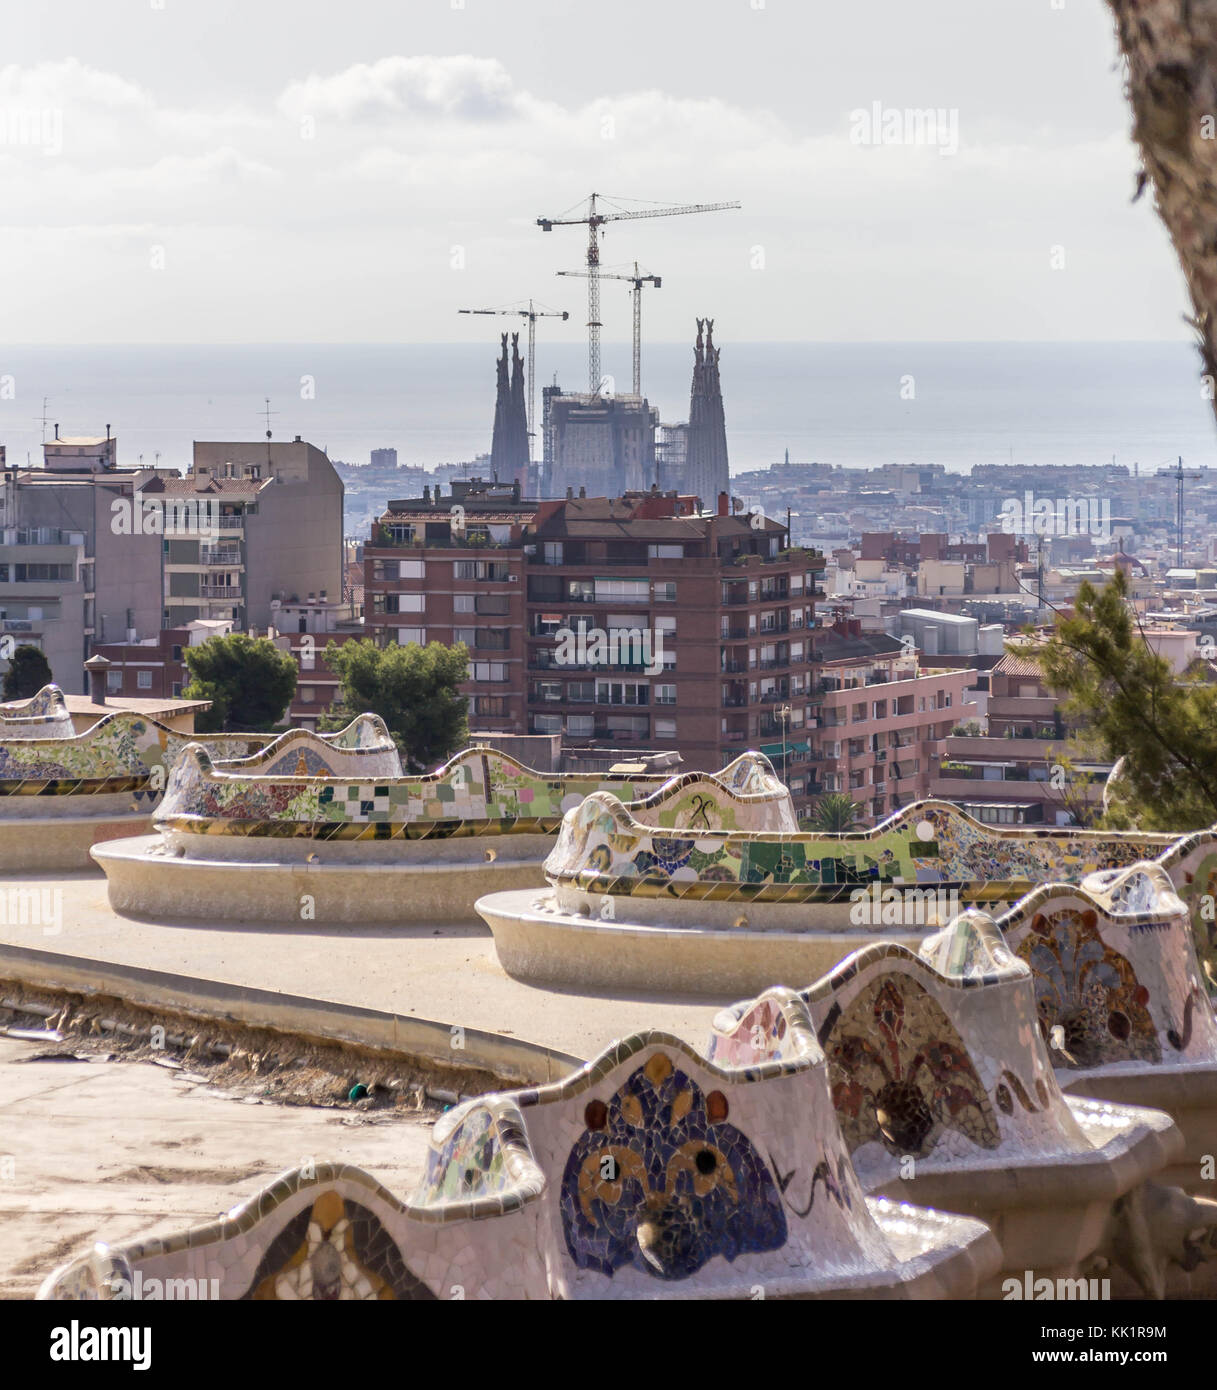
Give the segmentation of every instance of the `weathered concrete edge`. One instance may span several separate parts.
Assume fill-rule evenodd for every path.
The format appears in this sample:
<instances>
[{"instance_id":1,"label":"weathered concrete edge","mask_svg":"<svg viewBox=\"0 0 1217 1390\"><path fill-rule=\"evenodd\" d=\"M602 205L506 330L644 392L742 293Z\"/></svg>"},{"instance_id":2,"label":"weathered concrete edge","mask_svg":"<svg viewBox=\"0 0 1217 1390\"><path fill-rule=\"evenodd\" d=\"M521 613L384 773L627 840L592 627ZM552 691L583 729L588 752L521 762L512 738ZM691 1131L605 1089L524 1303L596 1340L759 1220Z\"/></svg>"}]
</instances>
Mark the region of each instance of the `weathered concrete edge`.
<instances>
[{"instance_id":1,"label":"weathered concrete edge","mask_svg":"<svg viewBox=\"0 0 1217 1390\"><path fill-rule=\"evenodd\" d=\"M34 988L114 996L133 1005L169 1010L333 1042L343 1042L387 1051L430 1065L487 1071L497 1079L513 1084L549 1082L584 1064L584 1060L534 1043L485 1030L462 1027L461 1047L453 1047L456 1025L331 1001L33 948L5 944L0 947L0 977Z\"/></svg>"}]
</instances>

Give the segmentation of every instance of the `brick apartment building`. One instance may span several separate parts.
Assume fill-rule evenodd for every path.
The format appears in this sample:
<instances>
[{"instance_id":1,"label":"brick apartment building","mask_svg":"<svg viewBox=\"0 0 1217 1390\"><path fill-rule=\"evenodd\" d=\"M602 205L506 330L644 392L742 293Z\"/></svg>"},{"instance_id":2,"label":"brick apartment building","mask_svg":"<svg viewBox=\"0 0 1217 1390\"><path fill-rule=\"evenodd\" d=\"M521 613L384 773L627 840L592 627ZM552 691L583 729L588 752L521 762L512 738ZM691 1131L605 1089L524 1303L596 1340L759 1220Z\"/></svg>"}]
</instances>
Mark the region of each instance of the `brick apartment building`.
<instances>
[{"instance_id":1,"label":"brick apartment building","mask_svg":"<svg viewBox=\"0 0 1217 1390\"><path fill-rule=\"evenodd\" d=\"M887 634L863 633L858 619L844 619L816 634L813 696L815 713L811 738L813 765L822 769L823 790L847 793L864 808L864 820L874 823L911 802L929 796L951 728L975 715L975 707L967 702L967 689L975 679L974 669L922 668L916 650Z\"/></svg>"},{"instance_id":2,"label":"brick apartment building","mask_svg":"<svg viewBox=\"0 0 1217 1390\"><path fill-rule=\"evenodd\" d=\"M390 503L365 550L365 617L367 633L379 642L465 641L470 650L470 722L474 728L516 733L561 733L567 748L678 749L687 767L714 770L749 747L759 747L783 764L797 797L818 793L806 731L815 586L824 562L816 552L788 548L788 530L777 522L732 514L725 493L713 514L700 510L697 499L651 489L614 499L577 497L541 502L522 500L518 487L474 481L443 497L425 488L423 497Z\"/></svg>"}]
</instances>

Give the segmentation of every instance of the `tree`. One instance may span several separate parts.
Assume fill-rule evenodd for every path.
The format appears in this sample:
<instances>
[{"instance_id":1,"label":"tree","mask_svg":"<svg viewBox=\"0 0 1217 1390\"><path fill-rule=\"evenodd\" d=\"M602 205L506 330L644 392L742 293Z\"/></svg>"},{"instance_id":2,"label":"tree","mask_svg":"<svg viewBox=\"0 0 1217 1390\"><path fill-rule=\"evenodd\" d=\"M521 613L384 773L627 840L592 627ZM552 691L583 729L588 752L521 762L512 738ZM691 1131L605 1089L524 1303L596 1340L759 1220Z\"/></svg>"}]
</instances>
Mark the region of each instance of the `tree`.
<instances>
[{"instance_id":1,"label":"tree","mask_svg":"<svg viewBox=\"0 0 1217 1390\"><path fill-rule=\"evenodd\" d=\"M468 739L467 700L457 689L468 677L468 655L466 645L445 646L439 642L399 644L379 648L370 639L327 644L323 658L341 682L341 694L321 723L325 729L339 728L366 711L377 714L384 720L409 771L423 771L432 768L461 748Z\"/></svg>"},{"instance_id":2,"label":"tree","mask_svg":"<svg viewBox=\"0 0 1217 1390\"><path fill-rule=\"evenodd\" d=\"M857 828L862 814L862 807L844 792L832 792L819 797L808 823L809 828L814 831L833 834L849 832Z\"/></svg>"},{"instance_id":3,"label":"tree","mask_svg":"<svg viewBox=\"0 0 1217 1390\"><path fill-rule=\"evenodd\" d=\"M970 720L963 723L954 725L950 732L952 736L960 736L977 738L983 736L983 730L978 720Z\"/></svg>"},{"instance_id":4,"label":"tree","mask_svg":"<svg viewBox=\"0 0 1217 1390\"><path fill-rule=\"evenodd\" d=\"M183 694L186 699L211 700L211 709L196 717L196 729L203 734L223 730L259 731L271 729L282 720L296 690L297 666L293 655L276 647L271 640L237 633L226 636L216 636L183 651L183 659L192 679Z\"/></svg>"},{"instance_id":5,"label":"tree","mask_svg":"<svg viewBox=\"0 0 1217 1390\"><path fill-rule=\"evenodd\" d=\"M1140 148L1143 166L1134 198L1152 183L1156 208L1168 231L1185 276L1193 308L1191 324L1196 332L1205 375L1206 395L1217 411L1217 241L1212 234L1217 222L1217 118L1217 0L1107 0L1116 19L1117 38L1127 63L1127 94L1133 109L1133 136Z\"/></svg>"},{"instance_id":6,"label":"tree","mask_svg":"<svg viewBox=\"0 0 1217 1390\"><path fill-rule=\"evenodd\" d=\"M1096 746L1109 761L1124 760L1105 825L1131 825L1141 829L1184 832L1209 826L1217 820L1217 686L1177 678L1168 662L1150 648L1128 603L1127 579L1119 569L1101 591L1085 581L1079 588L1072 615L1059 614L1052 637L1034 653L1048 685L1065 696L1066 710L1079 718Z\"/></svg>"},{"instance_id":7,"label":"tree","mask_svg":"<svg viewBox=\"0 0 1217 1390\"><path fill-rule=\"evenodd\" d=\"M3 677L2 696L5 701L28 699L53 680L52 670L41 649L31 644L21 644L16 647L9 660L9 666Z\"/></svg>"}]
</instances>

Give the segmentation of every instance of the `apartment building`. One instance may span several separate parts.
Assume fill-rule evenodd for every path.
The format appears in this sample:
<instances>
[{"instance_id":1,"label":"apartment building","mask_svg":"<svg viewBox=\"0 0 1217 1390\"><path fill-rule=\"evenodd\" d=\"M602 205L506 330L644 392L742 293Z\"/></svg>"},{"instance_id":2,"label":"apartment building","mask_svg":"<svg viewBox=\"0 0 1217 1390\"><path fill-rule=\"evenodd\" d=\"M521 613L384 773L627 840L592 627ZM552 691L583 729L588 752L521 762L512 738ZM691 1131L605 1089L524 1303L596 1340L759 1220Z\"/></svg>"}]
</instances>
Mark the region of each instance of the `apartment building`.
<instances>
[{"instance_id":1,"label":"apartment building","mask_svg":"<svg viewBox=\"0 0 1217 1390\"><path fill-rule=\"evenodd\" d=\"M492 484L479 479L452 481L449 495L427 485L421 497L390 501L364 549L364 633L379 644L437 641L447 646L462 641L469 647L469 680L461 689L469 701L469 724L477 729L518 734L527 732L524 554L525 535L534 522L539 503L522 499L518 483Z\"/></svg>"},{"instance_id":2,"label":"apartment building","mask_svg":"<svg viewBox=\"0 0 1217 1390\"><path fill-rule=\"evenodd\" d=\"M759 747L783 764L800 797L814 796L806 731L809 643L821 556L788 548L785 526L731 511L724 493L715 513L700 511L696 499L654 489L611 499L576 497L540 502L523 500L516 486L475 482L455 484L452 496L433 495L391 503L365 550L365 626L377 641L464 641L470 647L470 720L476 728L519 734L561 734L566 748L678 749L687 767L715 770L748 747Z\"/></svg>"},{"instance_id":3,"label":"apartment building","mask_svg":"<svg viewBox=\"0 0 1217 1390\"><path fill-rule=\"evenodd\" d=\"M864 808L864 821L874 823L909 803L928 796L952 726L976 712L966 693L976 677L973 669L922 668L916 649L886 634L863 632L857 619L843 619L816 634L813 658L811 757L820 774L823 790L847 793Z\"/></svg>"},{"instance_id":4,"label":"apartment building","mask_svg":"<svg viewBox=\"0 0 1217 1390\"><path fill-rule=\"evenodd\" d=\"M84 533L44 528L27 531L8 527L0 535L0 635L6 644L0 651L0 674L9 667L3 651L23 644L39 648L50 665L53 677L67 693L85 694L86 686L83 664L88 654L85 634L91 566L85 559Z\"/></svg>"},{"instance_id":5,"label":"apartment building","mask_svg":"<svg viewBox=\"0 0 1217 1390\"><path fill-rule=\"evenodd\" d=\"M197 619L232 621L237 629L263 629L273 625L273 603L341 598L343 574L343 483L324 452L297 437L293 442L194 442L192 466L185 477L149 470L140 475L139 496L147 504L159 504L174 525L164 527L164 627L178 627Z\"/></svg>"},{"instance_id":6,"label":"apartment building","mask_svg":"<svg viewBox=\"0 0 1217 1390\"><path fill-rule=\"evenodd\" d=\"M320 717L328 712L340 693L340 677L326 664L324 652L331 641L339 645L365 637L364 625L353 614L351 606L328 599L272 604L275 620L272 630L276 646L292 655L298 666L297 687L286 718L293 727L316 728Z\"/></svg>"}]
</instances>

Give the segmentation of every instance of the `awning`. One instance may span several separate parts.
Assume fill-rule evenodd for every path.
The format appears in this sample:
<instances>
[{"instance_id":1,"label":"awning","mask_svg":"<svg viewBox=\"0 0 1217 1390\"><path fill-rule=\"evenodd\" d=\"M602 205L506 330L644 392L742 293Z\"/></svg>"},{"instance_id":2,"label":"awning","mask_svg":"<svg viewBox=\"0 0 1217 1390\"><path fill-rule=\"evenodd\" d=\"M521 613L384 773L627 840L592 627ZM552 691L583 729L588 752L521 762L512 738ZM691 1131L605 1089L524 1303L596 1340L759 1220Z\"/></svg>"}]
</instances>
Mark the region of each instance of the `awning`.
<instances>
[{"instance_id":1,"label":"awning","mask_svg":"<svg viewBox=\"0 0 1217 1390\"><path fill-rule=\"evenodd\" d=\"M788 743L764 744L760 745L759 751L767 757L780 757L786 754L805 754L810 752L810 744L806 742L786 742Z\"/></svg>"}]
</instances>

